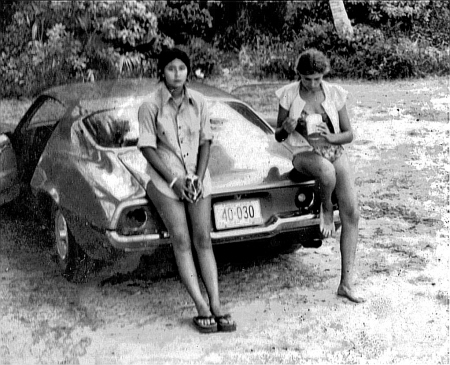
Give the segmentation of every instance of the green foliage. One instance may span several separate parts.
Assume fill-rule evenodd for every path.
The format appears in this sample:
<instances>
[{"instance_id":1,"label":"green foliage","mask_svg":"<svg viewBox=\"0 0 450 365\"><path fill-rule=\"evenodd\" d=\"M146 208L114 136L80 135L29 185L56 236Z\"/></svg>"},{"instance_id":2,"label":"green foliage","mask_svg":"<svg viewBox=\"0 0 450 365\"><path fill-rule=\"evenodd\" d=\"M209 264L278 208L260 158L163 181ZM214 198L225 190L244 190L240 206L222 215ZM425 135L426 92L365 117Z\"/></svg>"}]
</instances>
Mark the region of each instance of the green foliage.
<instances>
[{"instance_id":1,"label":"green foliage","mask_svg":"<svg viewBox=\"0 0 450 365\"><path fill-rule=\"evenodd\" d=\"M162 33L170 38L190 55L193 71L207 77L215 73L219 62L219 55L220 53L212 43L211 31L212 27L212 17L205 5L206 2L196 2L188 0L173 0L171 1L162 1L155 4L154 11L158 19L158 28Z\"/></svg>"},{"instance_id":2,"label":"green foliage","mask_svg":"<svg viewBox=\"0 0 450 365\"><path fill-rule=\"evenodd\" d=\"M210 30L212 27L212 18L209 12L201 3L188 0L173 0L171 1L161 1L156 3L154 8L155 14L158 18L158 27L161 32L171 38L177 44L188 44L192 38L199 38L206 39L210 34Z\"/></svg>"},{"instance_id":3,"label":"green foliage","mask_svg":"<svg viewBox=\"0 0 450 365\"><path fill-rule=\"evenodd\" d=\"M287 2L275 1L215 1L210 4L208 8L213 18L214 36L214 40L218 48L227 51L232 50L239 51L243 45L254 44L259 37L266 35L277 35L282 31L285 23L286 5Z\"/></svg>"},{"instance_id":4,"label":"green foliage","mask_svg":"<svg viewBox=\"0 0 450 365\"><path fill-rule=\"evenodd\" d=\"M330 56L332 65L332 76L372 79L394 79L428 75L432 74L441 75L447 74L450 70L450 56L448 50L440 50L426 42L417 40L413 42L408 37L388 37L381 31L365 25L358 25L354 27L354 39L334 43L335 48Z\"/></svg>"},{"instance_id":5,"label":"green foliage","mask_svg":"<svg viewBox=\"0 0 450 365\"><path fill-rule=\"evenodd\" d=\"M8 86L2 90L2 95L13 96L21 93L34 94L43 88L72 80L92 81L96 79L135 76L145 73L152 75L155 70L155 61L150 58L151 54L159 52L163 46L173 46L173 41L169 38L161 35L157 27L157 19L152 10L156 2L148 1L78 1L64 2L48 1L44 2L34 1L16 3L14 16L1 34L1 42L5 45L0 56L1 81ZM138 50L143 44L148 46Z\"/></svg>"},{"instance_id":6,"label":"green foliage","mask_svg":"<svg viewBox=\"0 0 450 365\"><path fill-rule=\"evenodd\" d=\"M200 77L207 77L213 75L217 71L217 67L219 63L219 51L215 47L208 44L200 38L191 38L186 48L186 52L190 55L192 65L192 69L194 73L198 70L203 76Z\"/></svg>"},{"instance_id":7,"label":"green foliage","mask_svg":"<svg viewBox=\"0 0 450 365\"><path fill-rule=\"evenodd\" d=\"M5 0L0 5L3 17L0 22L0 81L3 87L0 92L2 96L32 95L49 86L74 81L90 81L99 79L156 75L156 55L165 47L180 46L190 54L193 72L209 77L220 71L221 67L234 68L257 78L272 77L286 79L295 79L295 63L299 53L311 47L321 50L330 57L332 69L330 76L343 78L390 79L431 75L445 75L450 73L450 1L432 0L413 1L345 0L345 6L354 28L354 37L345 39L340 38L335 30L328 0L306 1L208 1L204 0L130 1L19 1Z\"/></svg>"},{"instance_id":8,"label":"green foliage","mask_svg":"<svg viewBox=\"0 0 450 365\"><path fill-rule=\"evenodd\" d=\"M32 73L27 75L27 84L38 84L40 89L44 89L51 85L58 84L66 80L67 74L75 78L80 78L86 67L86 58L78 56L81 50L81 44L78 40L74 39L72 34L66 31L65 26L57 22L52 28L47 30L45 40L35 40L28 43L28 54L31 59Z\"/></svg>"},{"instance_id":9,"label":"green foliage","mask_svg":"<svg viewBox=\"0 0 450 365\"><path fill-rule=\"evenodd\" d=\"M242 47L240 54L240 58L241 66L245 68L256 77L261 78L267 77L271 78L290 79L295 78L295 61L298 55L298 50L294 42L281 42L280 37L258 36L253 47Z\"/></svg>"},{"instance_id":10,"label":"green foliage","mask_svg":"<svg viewBox=\"0 0 450 365\"><path fill-rule=\"evenodd\" d=\"M413 76L414 71L410 62L395 50L396 40L391 38L386 38L381 31L363 25L354 27L354 38L339 46L336 50L335 57L331 57L333 71L332 75L347 77L371 79L403 78Z\"/></svg>"},{"instance_id":11,"label":"green foliage","mask_svg":"<svg viewBox=\"0 0 450 365\"><path fill-rule=\"evenodd\" d=\"M346 2L346 8L349 16L352 20L353 24L364 24L380 30L389 37L395 37L399 35L410 38L414 41L417 39L425 40L434 46L449 45L450 24L449 20L450 14L450 2L445 0L415 0L399 1L367 0L352 0Z\"/></svg>"},{"instance_id":12,"label":"green foliage","mask_svg":"<svg viewBox=\"0 0 450 365\"><path fill-rule=\"evenodd\" d=\"M252 55L251 63L258 66L251 70L254 76L263 77L293 78L296 58L300 52L308 48L316 48L328 55L331 61L332 69L330 76L346 78L387 79L403 78L433 74L442 75L450 72L448 37L450 30L450 2L417 1L374 1L362 0L345 2L350 17L357 16L352 21L354 25L354 37L350 39L341 39L335 31L331 16L323 17L327 12L325 1L287 3L286 20L286 29L291 29L290 38L287 31L283 31L281 36L268 36L272 41L279 42L279 47L274 47L272 42L265 42L263 46L254 42L249 51ZM437 9L446 15L446 37L440 37L440 45L428 30L431 24L444 25L436 13ZM308 21L305 16L313 18ZM436 29L437 33L442 34L440 30Z\"/></svg>"}]
</instances>

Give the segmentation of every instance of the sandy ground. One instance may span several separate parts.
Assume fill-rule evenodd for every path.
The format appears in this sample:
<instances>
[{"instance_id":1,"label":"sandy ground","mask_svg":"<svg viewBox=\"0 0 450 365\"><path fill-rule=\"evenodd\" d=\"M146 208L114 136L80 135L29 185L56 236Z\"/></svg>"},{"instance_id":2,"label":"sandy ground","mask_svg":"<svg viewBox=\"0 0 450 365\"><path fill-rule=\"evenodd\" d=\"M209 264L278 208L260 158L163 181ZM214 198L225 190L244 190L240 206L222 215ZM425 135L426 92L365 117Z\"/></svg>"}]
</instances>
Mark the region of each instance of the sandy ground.
<instances>
[{"instance_id":1,"label":"sandy ground","mask_svg":"<svg viewBox=\"0 0 450 365\"><path fill-rule=\"evenodd\" d=\"M0 364L358 364L449 364L449 358L449 183L449 82L445 79L374 84L364 83L342 83L351 93L349 108L357 138L347 149L354 166L361 207L360 241L358 250L355 281L357 289L368 300L362 304L354 304L335 295L340 273L339 248L336 239L327 239L319 249L301 249L294 254L251 259L235 248L226 258L223 252L218 252L220 287L225 308L232 313L238 325L237 333L202 335L196 332L191 323L194 308L178 279L170 251L164 250L144 262L130 275L114 274L114 268L106 270L86 284L73 285L60 278L51 249L47 246L45 230L10 207L0 209ZM267 85L263 94L254 86L235 88L226 79L217 81L254 105L260 103L263 114L274 117L276 110L272 92L277 86ZM0 103L1 116L5 111L5 104Z\"/></svg>"}]
</instances>

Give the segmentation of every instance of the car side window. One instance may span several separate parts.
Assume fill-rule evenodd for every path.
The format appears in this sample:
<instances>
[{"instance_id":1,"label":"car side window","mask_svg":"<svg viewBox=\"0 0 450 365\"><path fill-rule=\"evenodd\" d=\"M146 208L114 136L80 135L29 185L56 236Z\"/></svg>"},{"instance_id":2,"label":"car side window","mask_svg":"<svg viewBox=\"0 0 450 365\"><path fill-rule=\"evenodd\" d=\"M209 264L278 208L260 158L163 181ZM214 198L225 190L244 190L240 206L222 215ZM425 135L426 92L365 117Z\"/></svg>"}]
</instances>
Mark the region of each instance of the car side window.
<instances>
[{"instance_id":1,"label":"car side window","mask_svg":"<svg viewBox=\"0 0 450 365\"><path fill-rule=\"evenodd\" d=\"M137 145L139 134L139 125L137 115L137 108L129 107L131 108L121 108L101 111L90 115L83 119L83 123L96 143L102 147L109 148L117 148Z\"/></svg>"},{"instance_id":2,"label":"car side window","mask_svg":"<svg viewBox=\"0 0 450 365\"><path fill-rule=\"evenodd\" d=\"M27 124L26 129L28 130L46 126L52 126L61 119L65 112L65 106L57 100L52 98L47 98L43 103L37 110L31 118L30 122Z\"/></svg>"}]
</instances>

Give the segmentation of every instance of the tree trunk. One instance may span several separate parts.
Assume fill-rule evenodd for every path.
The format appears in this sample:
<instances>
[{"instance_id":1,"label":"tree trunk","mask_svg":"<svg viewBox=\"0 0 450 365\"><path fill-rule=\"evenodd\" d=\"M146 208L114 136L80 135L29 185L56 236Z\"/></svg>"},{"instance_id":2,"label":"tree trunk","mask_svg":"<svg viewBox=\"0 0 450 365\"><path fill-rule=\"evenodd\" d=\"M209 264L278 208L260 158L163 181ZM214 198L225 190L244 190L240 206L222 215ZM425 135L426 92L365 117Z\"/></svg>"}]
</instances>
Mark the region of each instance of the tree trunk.
<instances>
[{"instance_id":1,"label":"tree trunk","mask_svg":"<svg viewBox=\"0 0 450 365\"><path fill-rule=\"evenodd\" d=\"M349 19L346 12L343 0L329 0L329 4L332 12L334 23L336 30L340 37L343 38L349 36L353 36L353 29Z\"/></svg>"}]
</instances>

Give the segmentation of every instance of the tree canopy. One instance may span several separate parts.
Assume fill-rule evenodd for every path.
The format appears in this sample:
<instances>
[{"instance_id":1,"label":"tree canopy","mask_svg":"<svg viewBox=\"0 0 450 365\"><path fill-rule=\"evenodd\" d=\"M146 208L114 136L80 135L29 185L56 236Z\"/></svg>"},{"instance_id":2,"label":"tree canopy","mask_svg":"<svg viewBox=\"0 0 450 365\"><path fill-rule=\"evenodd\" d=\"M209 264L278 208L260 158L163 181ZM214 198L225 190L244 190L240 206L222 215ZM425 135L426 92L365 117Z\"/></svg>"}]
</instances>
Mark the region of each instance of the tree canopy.
<instances>
[{"instance_id":1,"label":"tree canopy","mask_svg":"<svg viewBox=\"0 0 450 365\"><path fill-rule=\"evenodd\" d=\"M1 3L0 34L0 78L4 86L2 96L33 94L46 87L75 80L84 81L118 77L153 76L156 71L155 57L163 47L179 46L190 53L194 68L207 77L224 69L237 69L254 77L273 77L289 79L295 77L294 64L299 52L307 48L314 47L326 53L332 59L332 76L373 79L411 77L432 74L449 74L450 2L445 0L399 1L364 0L270 1L202 1L180 0L154 1L14 1L6 0ZM351 24L351 32L344 36L338 30Z\"/></svg>"}]
</instances>

